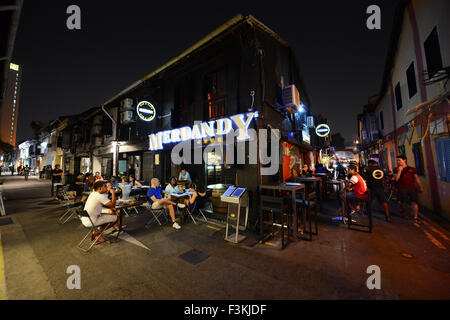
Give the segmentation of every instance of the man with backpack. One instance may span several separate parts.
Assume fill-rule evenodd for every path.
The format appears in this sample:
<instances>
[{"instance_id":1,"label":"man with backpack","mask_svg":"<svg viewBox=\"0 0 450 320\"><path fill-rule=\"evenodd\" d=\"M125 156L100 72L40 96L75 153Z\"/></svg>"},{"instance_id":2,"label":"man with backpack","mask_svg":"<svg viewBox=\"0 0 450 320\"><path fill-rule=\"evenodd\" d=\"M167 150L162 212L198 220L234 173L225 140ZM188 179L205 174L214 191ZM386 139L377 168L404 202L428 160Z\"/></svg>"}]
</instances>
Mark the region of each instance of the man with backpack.
<instances>
[{"instance_id":1,"label":"man with backpack","mask_svg":"<svg viewBox=\"0 0 450 320\"><path fill-rule=\"evenodd\" d=\"M418 192L422 193L423 191L417 172L416 168L407 165L407 160L406 156L401 155L397 157L397 165L399 166L394 169L394 176L396 183L398 191L398 198L400 202L400 211L403 215L404 205L406 203L412 202L412 205L415 223L419 224L421 223L418 217Z\"/></svg>"},{"instance_id":2,"label":"man with backpack","mask_svg":"<svg viewBox=\"0 0 450 320\"><path fill-rule=\"evenodd\" d=\"M371 205L373 200L377 199L378 203L383 207L385 214L385 220L390 223L389 207L385 197L385 193L383 185L383 180L385 176L384 171L380 168L375 160L368 160L368 167L364 168L365 180L367 181L367 185L370 192L371 197L369 206Z\"/></svg>"}]
</instances>

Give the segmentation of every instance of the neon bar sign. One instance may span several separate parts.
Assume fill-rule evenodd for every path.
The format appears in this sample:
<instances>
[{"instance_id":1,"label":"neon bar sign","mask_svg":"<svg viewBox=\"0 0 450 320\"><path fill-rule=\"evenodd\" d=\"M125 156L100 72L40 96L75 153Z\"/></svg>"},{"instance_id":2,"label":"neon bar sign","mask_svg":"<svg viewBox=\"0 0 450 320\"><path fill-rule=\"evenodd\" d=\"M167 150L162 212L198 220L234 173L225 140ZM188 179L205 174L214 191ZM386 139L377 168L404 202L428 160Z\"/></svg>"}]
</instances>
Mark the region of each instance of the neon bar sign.
<instances>
[{"instance_id":1,"label":"neon bar sign","mask_svg":"<svg viewBox=\"0 0 450 320\"><path fill-rule=\"evenodd\" d=\"M184 141L201 139L209 137L220 136L228 134L233 129L233 122L238 129L237 141L249 140L248 129L251 121L259 115L256 111L251 113L234 115L228 118L224 118L200 123L202 124L196 124L191 127L187 126L180 128L170 130L162 131L149 135L149 150L162 150L164 144L176 143Z\"/></svg>"}]
</instances>

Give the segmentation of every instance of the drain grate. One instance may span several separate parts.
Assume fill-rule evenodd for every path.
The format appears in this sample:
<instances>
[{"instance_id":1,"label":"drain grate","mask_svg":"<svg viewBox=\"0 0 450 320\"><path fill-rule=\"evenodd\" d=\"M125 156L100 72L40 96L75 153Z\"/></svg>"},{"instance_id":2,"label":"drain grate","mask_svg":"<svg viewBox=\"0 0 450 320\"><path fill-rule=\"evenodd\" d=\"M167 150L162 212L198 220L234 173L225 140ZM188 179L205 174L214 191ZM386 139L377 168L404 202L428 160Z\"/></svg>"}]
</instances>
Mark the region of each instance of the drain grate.
<instances>
[{"instance_id":1,"label":"drain grate","mask_svg":"<svg viewBox=\"0 0 450 320\"><path fill-rule=\"evenodd\" d=\"M201 251L196 249L192 249L192 250L186 252L178 257L189 263L195 265L207 259L210 256L205 253Z\"/></svg>"},{"instance_id":2,"label":"drain grate","mask_svg":"<svg viewBox=\"0 0 450 320\"><path fill-rule=\"evenodd\" d=\"M13 224L14 223L12 219L10 218L4 218L0 219L0 226L3 225Z\"/></svg>"}]
</instances>

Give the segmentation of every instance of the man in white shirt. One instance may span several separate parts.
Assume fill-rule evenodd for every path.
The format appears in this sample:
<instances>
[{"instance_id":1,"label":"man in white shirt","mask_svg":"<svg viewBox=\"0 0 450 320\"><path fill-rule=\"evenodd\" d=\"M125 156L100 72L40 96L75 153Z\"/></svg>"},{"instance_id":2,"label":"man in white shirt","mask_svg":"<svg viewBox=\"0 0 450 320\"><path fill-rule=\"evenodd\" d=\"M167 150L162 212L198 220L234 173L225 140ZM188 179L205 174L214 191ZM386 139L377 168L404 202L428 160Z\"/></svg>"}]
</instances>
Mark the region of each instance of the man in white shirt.
<instances>
[{"instance_id":1,"label":"man in white shirt","mask_svg":"<svg viewBox=\"0 0 450 320\"><path fill-rule=\"evenodd\" d=\"M91 219L95 226L103 225L109 223L98 230L93 232L92 238L96 237L106 229L114 226L115 225L120 229L120 219L118 219L118 214L115 209L116 201L115 190L107 186L107 184L103 181L99 180L94 183L94 191L89 196L83 209L87 211ZM82 222L86 227L90 227L91 223L87 217L82 217ZM108 192L111 192L112 199L108 200ZM105 241L102 237L96 243L101 243Z\"/></svg>"}]
</instances>

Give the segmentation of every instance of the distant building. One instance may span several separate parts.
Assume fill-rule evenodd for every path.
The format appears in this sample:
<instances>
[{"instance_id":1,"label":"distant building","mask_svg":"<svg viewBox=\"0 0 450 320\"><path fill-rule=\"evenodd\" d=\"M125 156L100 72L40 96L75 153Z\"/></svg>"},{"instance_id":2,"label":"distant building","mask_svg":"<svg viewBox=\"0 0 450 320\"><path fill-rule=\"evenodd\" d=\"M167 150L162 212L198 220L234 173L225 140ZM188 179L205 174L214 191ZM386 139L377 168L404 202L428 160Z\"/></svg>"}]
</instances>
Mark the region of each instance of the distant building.
<instances>
[{"instance_id":1,"label":"distant building","mask_svg":"<svg viewBox=\"0 0 450 320\"><path fill-rule=\"evenodd\" d=\"M20 66L15 64L11 63L7 78L6 89L1 110L2 114L1 116L0 135L0 140L9 144L15 147L16 141L17 121L18 117L19 105L19 101L21 85L21 70Z\"/></svg>"}]
</instances>

